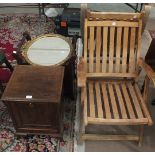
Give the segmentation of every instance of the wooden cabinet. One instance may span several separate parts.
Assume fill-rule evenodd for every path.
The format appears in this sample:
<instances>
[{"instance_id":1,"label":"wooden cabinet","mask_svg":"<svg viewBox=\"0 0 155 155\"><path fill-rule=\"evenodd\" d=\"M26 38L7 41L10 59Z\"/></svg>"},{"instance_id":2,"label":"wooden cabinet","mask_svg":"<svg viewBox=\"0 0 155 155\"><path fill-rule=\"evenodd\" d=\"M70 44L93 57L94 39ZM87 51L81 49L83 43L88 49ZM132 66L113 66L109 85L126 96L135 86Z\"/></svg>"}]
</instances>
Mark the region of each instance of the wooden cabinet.
<instances>
[{"instance_id":1,"label":"wooden cabinet","mask_svg":"<svg viewBox=\"0 0 155 155\"><path fill-rule=\"evenodd\" d=\"M15 68L15 69L11 78L6 88L2 97L2 101L6 104L11 115L17 134L25 134L29 133L38 134L51 134L54 136L60 136L61 130L61 120L63 112L61 102L61 93L62 89L63 77L64 68L60 66L61 67L42 67L38 66L20 65Z\"/></svg>"}]
</instances>

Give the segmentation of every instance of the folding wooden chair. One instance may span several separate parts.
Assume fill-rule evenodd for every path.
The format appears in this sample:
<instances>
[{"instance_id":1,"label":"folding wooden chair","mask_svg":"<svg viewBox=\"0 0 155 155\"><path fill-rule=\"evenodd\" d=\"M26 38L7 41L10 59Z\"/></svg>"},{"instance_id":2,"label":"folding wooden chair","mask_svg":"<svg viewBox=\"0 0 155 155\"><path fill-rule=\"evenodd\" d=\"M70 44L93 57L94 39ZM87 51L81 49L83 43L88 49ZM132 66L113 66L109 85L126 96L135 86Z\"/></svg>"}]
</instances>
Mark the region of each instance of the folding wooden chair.
<instances>
[{"instance_id":1,"label":"folding wooden chair","mask_svg":"<svg viewBox=\"0 0 155 155\"><path fill-rule=\"evenodd\" d=\"M78 80L78 86L81 87L81 103L83 111L82 119L84 120L84 125L85 129L89 125L136 125L140 125L140 131L138 135L99 135L82 132L80 137L84 140L131 140L138 141L140 146L142 144L144 125L152 125L153 123L146 104L147 100L148 84L151 79L155 85L155 74L152 69L148 66L140 56L142 21L142 14L138 13L119 13L91 12L87 12L87 18L85 19L84 34L84 49L83 56L78 66L77 74ZM142 94L138 86L137 81L141 69L144 69L148 77L145 83L144 95Z\"/></svg>"}]
</instances>

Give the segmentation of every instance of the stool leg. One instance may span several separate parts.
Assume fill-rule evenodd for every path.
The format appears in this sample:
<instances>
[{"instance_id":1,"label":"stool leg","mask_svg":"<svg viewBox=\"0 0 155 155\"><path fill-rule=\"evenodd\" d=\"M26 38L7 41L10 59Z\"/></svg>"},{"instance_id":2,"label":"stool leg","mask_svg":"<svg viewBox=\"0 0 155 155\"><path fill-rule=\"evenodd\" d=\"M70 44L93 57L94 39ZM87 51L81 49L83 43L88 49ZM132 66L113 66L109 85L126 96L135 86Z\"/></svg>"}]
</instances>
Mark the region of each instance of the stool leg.
<instances>
[{"instance_id":1,"label":"stool leg","mask_svg":"<svg viewBox=\"0 0 155 155\"><path fill-rule=\"evenodd\" d=\"M144 133L144 125L142 125L140 126L139 139L138 146L141 147L142 145Z\"/></svg>"}]
</instances>

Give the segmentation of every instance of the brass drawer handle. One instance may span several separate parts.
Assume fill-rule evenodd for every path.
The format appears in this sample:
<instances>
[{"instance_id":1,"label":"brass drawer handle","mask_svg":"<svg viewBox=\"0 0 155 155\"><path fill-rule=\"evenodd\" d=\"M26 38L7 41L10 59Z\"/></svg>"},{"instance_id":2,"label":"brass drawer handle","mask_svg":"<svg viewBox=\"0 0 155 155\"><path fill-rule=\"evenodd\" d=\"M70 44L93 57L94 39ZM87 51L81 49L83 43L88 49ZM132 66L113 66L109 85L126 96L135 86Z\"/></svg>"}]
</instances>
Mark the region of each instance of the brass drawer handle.
<instances>
[{"instance_id":1,"label":"brass drawer handle","mask_svg":"<svg viewBox=\"0 0 155 155\"><path fill-rule=\"evenodd\" d=\"M34 106L34 104L33 103L29 103L29 107L33 108Z\"/></svg>"}]
</instances>

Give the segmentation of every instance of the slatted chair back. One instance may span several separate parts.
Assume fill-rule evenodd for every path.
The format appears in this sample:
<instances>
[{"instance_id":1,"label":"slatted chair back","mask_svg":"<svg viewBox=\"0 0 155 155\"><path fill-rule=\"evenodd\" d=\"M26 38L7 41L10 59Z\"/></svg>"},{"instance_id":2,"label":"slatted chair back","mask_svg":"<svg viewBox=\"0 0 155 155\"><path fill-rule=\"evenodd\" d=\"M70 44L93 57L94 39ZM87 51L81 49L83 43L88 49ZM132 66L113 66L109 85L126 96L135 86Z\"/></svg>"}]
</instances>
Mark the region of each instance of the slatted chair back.
<instances>
[{"instance_id":1,"label":"slatted chair back","mask_svg":"<svg viewBox=\"0 0 155 155\"><path fill-rule=\"evenodd\" d=\"M91 12L87 11L87 18L85 19L84 36L84 58L87 63L87 77L102 77L106 76L115 77L137 77L137 61L140 56L141 37L142 25L142 14L138 13L109 13Z\"/></svg>"}]
</instances>

